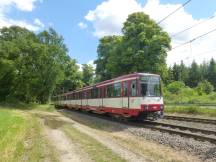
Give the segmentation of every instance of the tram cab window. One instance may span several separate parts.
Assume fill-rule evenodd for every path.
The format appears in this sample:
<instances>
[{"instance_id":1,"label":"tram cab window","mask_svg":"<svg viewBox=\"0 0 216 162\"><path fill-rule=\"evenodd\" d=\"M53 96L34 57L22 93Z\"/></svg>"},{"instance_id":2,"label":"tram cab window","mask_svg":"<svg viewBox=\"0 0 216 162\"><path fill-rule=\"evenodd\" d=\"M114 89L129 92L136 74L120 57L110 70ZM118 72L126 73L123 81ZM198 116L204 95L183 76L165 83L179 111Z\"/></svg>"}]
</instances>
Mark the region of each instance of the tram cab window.
<instances>
[{"instance_id":1,"label":"tram cab window","mask_svg":"<svg viewBox=\"0 0 216 162\"><path fill-rule=\"evenodd\" d=\"M158 76L142 76L141 79L141 96L157 97L158 97L162 95L161 92L160 77Z\"/></svg>"},{"instance_id":2,"label":"tram cab window","mask_svg":"<svg viewBox=\"0 0 216 162\"><path fill-rule=\"evenodd\" d=\"M131 83L131 96L136 96L137 94L137 84L136 80L133 80Z\"/></svg>"}]
</instances>

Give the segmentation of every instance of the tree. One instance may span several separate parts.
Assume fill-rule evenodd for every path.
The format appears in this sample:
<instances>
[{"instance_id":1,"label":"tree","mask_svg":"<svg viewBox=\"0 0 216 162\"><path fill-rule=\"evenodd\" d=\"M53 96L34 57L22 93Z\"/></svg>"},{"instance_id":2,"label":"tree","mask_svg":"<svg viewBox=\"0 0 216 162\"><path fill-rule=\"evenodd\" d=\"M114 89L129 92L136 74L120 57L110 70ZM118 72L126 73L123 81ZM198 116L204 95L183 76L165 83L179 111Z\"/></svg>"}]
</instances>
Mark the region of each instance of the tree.
<instances>
[{"instance_id":1,"label":"tree","mask_svg":"<svg viewBox=\"0 0 216 162\"><path fill-rule=\"evenodd\" d=\"M175 62L172 69L173 77L173 78L175 81L179 81L186 82L188 79L188 69L185 65L183 61L182 60L180 65L177 65Z\"/></svg>"},{"instance_id":2,"label":"tree","mask_svg":"<svg viewBox=\"0 0 216 162\"><path fill-rule=\"evenodd\" d=\"M188 69L184 63L185 62L181 61L180 68L180 81L185 82L188 80Z\"/></svg>"},{"instance_id":3,"label":"tree","mask_svg":"<svg viewBox=\"0 0 216 162\"><path fill-rule=\"evenodd\" d=\"M209 63L205 61L201 64L200 65L201 80L203 81L204 80L207 80L208 71Z\"/></svg>"},{"instance_id":4,"label":"tree","mask_svg":"<svg viewBox=\"0 0 216 162\"><path fill-rule=\"evenodd\" d=\"M159 26L145 14L141 12L130 14L122 29L123 36L107 36L101 39L99 43L98 50L98 58L95 62L97 66L96 69L96 74L101 76L102 80L108 79L119 75L126 74L134 72L145 72L156 73L160 74L165 79L167 76L167 71L166 62L167 52L170 48L170 39L167 33L163 31L161 27Z\"/></svg>"},{"instance_id":5,"label":"tree","mask_svg":"<svg viewBox=\"0 0 216 162\"><path fill-rule=\"evenodd\" d=\"M79 72L79 67L75 59L68 58L68 59L65 64L64 73L64 78L57 84L53 94L54 96L61 93L77 89L83 87L84 84L82 80L82 75L80 71Z\"/></svg>"},{"instance_id":6,"label":"tree","mask_svg":"<svg viewBox=\"0 0 216 162\"><path fill-rule=\"evenodd\" d=\"M84 64L82 65L82 69L83 73L82 71L83 77L82 81L83 79L83 81L86 86L93 84L94 70L93 66L89 64Z\"/></svg>"},{"instance_id":7,"label":"tree","mask_svg":"<svg viewBox=\"0 0 216 162\"><path fill-rule=\"evenodd\" d=\"M5 99L10 98L13 96L17 98L18 100L21 99L27 101L31 100L33 98L28 94L32 94L31 89L30 91L29 84L32 82L28 82L29 76L34 74L25 72L25 68L28 64L24 63L24 59L26 61L31 61L27 58L29 58L31 52L32 58L35 54L35 48L32 48L36 46L34 43L37 39L36 35L32 32L28 31L27 29L18 27L17 26L13 26L9 28L4 28L0 29L0 67L1 65L0 72L1 75L0 80L1 89L0 94L0 99L3 100L7 100Z\"/></svg>"},{"instance_id":8,"label":"tree","mask_svg":"<svg viewBox=\"0 0 216 162\"><path fill-rule=\"evenodd\" d=\"M127 73L136 72L149 72L161 74L162 77L165 78L167 77L167 69L166 62L167 52L170 48L170 38L166 32L162 30L162 28L158 25L145 14L143 12L133 13L133 14L129 15L127 20L124 24L122 31L124 36L123 39L123 48L124 52L122 52L122 61L123 67L130 67L122 69Z\"/></svg>"},{"instance_id":9,"label":"tree","mask_svg":"<svg viewBox=\"0 0 216 162\"><path fill-rule=\"evenodd\" d=\"M166 80L164 82L166 85L174 81L174 76L173 69L174 68L170 67L168 69L168 76Z\"/></svg>"},{"instance_id":10,"label":"tree","mask_svg":"<svg viewBox=\"0 0 216 162\"><path fill-rule=\"evenodd\" d=\"M176 81L180 81L181 79L181 77L180 66L175 63L174 64L172 69L173 71L173 79Z\"/></svg>"},{"instance_id":11,"label":"tree","mask_svg":"<svg viewBox=\"0 0 216 162\"><path fill-rule=\"evenodd\" d=\"M187 85L188 85L193 88L194 87L196 87L201 79L201 76L199 66L195 61L193 61L190 68L189 69L189 76L187 81Z\"/></svg>"},{"instance_id":12,"label":"tree","mask_svg":"<svg viewBox=\"0 0 216 162\"><path fill-rule=\"evenodd\" d=\"M210 62L207 72L207 78L209 82L213 85L215 90L216 90L216 63L214 59L212 58L210 61Z\"/></svg>"},{"instance_id":13,"label":"tree","mask_svg":"<svg viewBox=\"0 0 216 162\"><path fill-rule=\"evenodd\" d=\"M99 44L97 49L98 57L96 61L95 59L96 68L95 73L96 71L97 78L101 81L102 81L113 78L112 77L112 72L106 67L113 68L108 65L109 61L109 58L116 54L116 47L120 45L120 42L122 38L121 36L106 36L102 38L101 38L99 42Z\"/></svg>"},{"instance_id":14,"label":"tree","mask_svg":"<svg viewBox=\"0 0 216 162\"><path fill-rule=\"evenodd\" d=\"M65 75L65 71L70 60L67 54L67 49L64 43L63 38L59 35L52 29L36 34L24 28L13 26L9 28L4 28L0 29L0 75L1 73L0 80L1 89L0 92L0 100L3 101L9 98L14 98L20 101L27 102L37 102L44 103L48 101L52 94L57 84L64 80Z\"/></svg>"}]
</instances>

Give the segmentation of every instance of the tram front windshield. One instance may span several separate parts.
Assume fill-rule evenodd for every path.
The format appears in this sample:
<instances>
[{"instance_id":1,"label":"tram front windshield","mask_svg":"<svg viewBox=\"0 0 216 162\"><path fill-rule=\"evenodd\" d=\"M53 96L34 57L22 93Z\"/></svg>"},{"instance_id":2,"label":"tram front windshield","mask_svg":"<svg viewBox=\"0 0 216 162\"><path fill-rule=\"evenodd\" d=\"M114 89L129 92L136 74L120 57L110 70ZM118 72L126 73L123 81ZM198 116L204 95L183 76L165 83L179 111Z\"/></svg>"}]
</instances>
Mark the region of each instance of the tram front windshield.
<instances>
[{"instance_id":1,"label":"tram front windshield","mask_svg":"<svg viewBox=\"0 0 216 162\"><path fill-rule=\"evenodd\" d=\"M160 97L162 95L161 92L160 77L158 76L152 76L148 75L150 76L141 76L140 80L141 86L141 96L157 97Z\"/></svg>"}]
</instances>

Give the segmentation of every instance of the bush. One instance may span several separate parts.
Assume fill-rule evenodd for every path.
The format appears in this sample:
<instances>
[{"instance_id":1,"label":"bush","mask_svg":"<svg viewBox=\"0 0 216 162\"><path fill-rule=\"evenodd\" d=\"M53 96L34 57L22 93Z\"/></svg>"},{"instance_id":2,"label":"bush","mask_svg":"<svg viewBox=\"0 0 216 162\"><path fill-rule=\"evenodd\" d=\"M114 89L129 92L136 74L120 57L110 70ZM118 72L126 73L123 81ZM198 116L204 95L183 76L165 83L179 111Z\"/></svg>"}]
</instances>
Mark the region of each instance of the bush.
<instances>
[{"instance_id":1,"label":"bush","mask_svg":"<svg viewBox=\"0 0 216 162\"><path fill-rule=\"evenodd\" d=\"M201 115L211 117L216 117L216 109L209 108L207 107L203 108L195 106L166 106L165 111L165 113L184 114L197 115Z\"/></svg>"},{"instance_id":2,"label":"bush","mask_svg":"<svg viewBox=\"0 0 216 162\"><path fill-rule=\"evenodd\" d=\"M198 88L196 88L199 95L202 95L203 93L208 94L212 93L214 89L213 85L209 82L205 80L201 82L200 82L197 87Z\"/></svg>"},{"instance_id":3,"label":"bush","mask_svg":"<svg viewBox=\"0 0 216 162\"><path fill-rule=\"evenodd\" d=\"M179 81L176 81L171 83L167 86L167 90L172 93L179 94L179 93L183 87L184 88L185 88L185 84L184 83Z\"/></svg>"}]
</instances>

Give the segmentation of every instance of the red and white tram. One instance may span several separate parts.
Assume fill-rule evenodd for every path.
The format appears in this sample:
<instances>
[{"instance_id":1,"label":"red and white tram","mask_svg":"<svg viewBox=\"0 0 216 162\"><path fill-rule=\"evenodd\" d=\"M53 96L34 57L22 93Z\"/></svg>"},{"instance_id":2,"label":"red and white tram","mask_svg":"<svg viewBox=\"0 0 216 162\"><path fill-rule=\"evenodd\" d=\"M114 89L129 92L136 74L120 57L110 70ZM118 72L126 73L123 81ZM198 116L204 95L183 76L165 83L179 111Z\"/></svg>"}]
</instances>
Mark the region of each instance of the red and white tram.
<instances>
[{"instance_id":1,"label":"red and white tram","mask_svg":"<svg viewBox=\"0 0 216 162\"><path fill-rule=\"evenodd\" d=\"M135 118L139 118L143 119L149 116L154 117L158 116L158 114L162 115L164 107L163 98L161 88L161 79L159 75L146 73L133 73L98 83L92 86L85 87L81 89L65 93L54 97L54 103L56 107L63 107L71 109L83 109L88 111L92 111L97 113L104 114L108 113L109 114L119 116Z\"/></svg>"}]
</instances>

